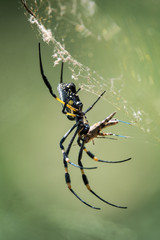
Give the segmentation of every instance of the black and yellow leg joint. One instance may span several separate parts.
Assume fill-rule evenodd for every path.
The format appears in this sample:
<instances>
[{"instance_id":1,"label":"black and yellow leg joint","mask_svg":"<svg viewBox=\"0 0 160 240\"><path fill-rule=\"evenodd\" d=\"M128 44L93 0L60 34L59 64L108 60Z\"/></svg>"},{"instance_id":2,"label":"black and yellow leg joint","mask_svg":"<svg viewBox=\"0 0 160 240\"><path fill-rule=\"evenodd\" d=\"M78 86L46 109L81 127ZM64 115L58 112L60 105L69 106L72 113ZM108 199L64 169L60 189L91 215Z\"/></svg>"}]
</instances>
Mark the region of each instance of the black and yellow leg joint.
<instances>
[{"instance_id":1,"label":"black and yellow leg joint","mask_svg":"<svg viewBox=\"0 0 160 240\"><path fill-rule=\"evenodd\" d=\"M91 190L90 185L89 187L89 182L86 175L84 173L83 169L81 170L82 174L82 177L83 181L86 186L88 190Z\"/></svg>"},{"instance_id":2,"label":"black and yellow leg joint","mask_svg":"<svg viewBox=\"0 0 160 240\"><path fill-rule=\"evenodd\" d=\"M70 176L68 172L66 172L65 175L65 180L67 185L70 190L71 188L71 183Z\"/></svg>"},{"instance_id":3,"label":"black and yellow leg joint","mask_svg":"<svg viewBox=\"0 0 160 240\"><path fill-rule=\"evenodd\" d=\"M87 155L93 159L93 160L98 161L100 160L92 153L85 148L84 147L84 151L88 154Z\"/></svg>"}]
</instances>

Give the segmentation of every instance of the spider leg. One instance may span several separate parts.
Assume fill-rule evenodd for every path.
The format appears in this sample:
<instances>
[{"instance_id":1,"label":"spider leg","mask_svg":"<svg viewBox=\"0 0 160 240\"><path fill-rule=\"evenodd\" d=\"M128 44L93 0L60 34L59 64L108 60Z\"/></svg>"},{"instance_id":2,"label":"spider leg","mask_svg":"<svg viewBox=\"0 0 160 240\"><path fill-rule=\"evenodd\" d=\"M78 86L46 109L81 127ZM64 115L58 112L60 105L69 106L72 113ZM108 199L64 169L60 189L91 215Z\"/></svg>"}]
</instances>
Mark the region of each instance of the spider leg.
<instances>
[{"instance_id":1,"label":"spider leg","mask_svg":"<svg viewBox=\"0 0 160 240\"><path fill-rule=\"evenodd\" d=\"M47 78L44 73L42 62L41 53L40 42L39 44L39 57L40 69L41 75L45 84L47 87L51 95L58 101L63 104L65 104L65 102L64 102L60 99L54 94L51 86ZM67 107L76 112L77 110L78 112L78 110L74 108L70 105L66 104ZM75 116L74 117L77 115L69 113L67 112L68 113L64 113L71 116ZM62 63L61 74L62 75L63 68L63 61ZM63 77L61 75L61 78Z\"/></svg>"},{"instance_id":2,"label":"spider leg","mask_svg":"<svg viewBox=\"0 0 160 240\"><path fill-rule=\"evenodd\" d=\"M111 163L120 163L125 162L131 160L131 157L129 158L117 161L107 161L98 159L94 154L86 149L86 147L83 148L83 149L87 154L89 157L98 162Z\"/></svg>"},{"instance_id":3,"label":"spider leg","mask_svg":"<svg viewBox=\"0 0 160 240\"><path fill-rule=\"evenodd\" d=\"M129 136L126 136L112 133L107 133L99 132L98 136L101 136L99 137L95 137L98 138L106 138L106 136L120 137L123 138L129 138ZM113 139L115 139L114 137Z\"/></svg>"},{"instance_id":4,"label":"spider leg","mask_svg":"<svg viewBox=\"0 0 160 240\"><path fill-rule=\"evenodd\" d=\"M77 124L74 124L63 137L60 142L60 147L62 151L63 156L63 160L72 165L76 167L81 168L81 167L71 162L68 157L69 152L75 138L79 131L79 127L77 127ZM67 151L65 151L65 149L63 145L63 143L71 132L75 129L76 126L77 128L72 138L71 139L69 144L67 148ZM98 167L91 167L89 168L84 168L87 169L95 169Z\"/></svg>"},{"instance_id":5,"label":"spider leg","mask_svg":"<svg viewBox=\"0 0 160 240\"><path fill-rule=\"evenodd\" d=\"M65 102L65 104L63 106L62 113L66 114L65 108L66 109L67 102Z\"/></svg>"},{"instance_id":6,"label":"spider leg","mask_svg":"<svg viewBox=\"0 0 160 240\"><path fill-rule=\"evenodd\" d=\"M80 87L76 92L76 95L81 89Z\"/></svg>"},{"instance_id":7,"label":"spider leg","mask_svg":"<svg viewBox=\"0 0 160 240\"><path fill-rule=\"evenodd\" d=\"M63 83L63 64L64 66L63 62L62 60L61 71L60 83Z\"/></svg>"},{"instance_id":8,"label":"spider leg","mask_svg":"<svg viewBox=\"0 0 160 240\"><path fill-rule=\"evenodd\" d=\"M69 163L74 166L79 168L79 166L71 162L70 161L65 151L65 149L63 145L63 143L71 132L74 130L77 125L78 124L74 124L63 137L60 142L60 147L62 151L63 156L63 160L65 163L65 161Z\"/></svg>"},{"instance_id":9,"label":"spider leg","mask_svg":"<svg viewBox=\"0 0 160 240\"><path fill-rule=\"evenodd\" d=\"M77 125L76 123L69 131L65 134L60 143L60 148L61 146L62 151L64 158L63 156L63 160L65 171L65 180L68 187L71 192L83 203L89 207L93 208L94 209L100 210L100 208L95 207L87 203L82 199L78 196L72 188L71 185L70 174L68 172L68 161L66 160L67 156L68 155L73 142L76 136L79 131L79 127L78 125L77 129L74 134L67 148L66 152L65 153L63 143L67 137L74 129ZM70 162L71 164L80 168L81 168L81 167L77 165L72 163L69 160L69 164ZM90 167L89 169L91 169Z\"/></svg>"},{"instance_id":10,"label":"spider leg","mask_svg":"<svg viewBox=\"0 0 160 240\"><path fill-rule=\"evenodd\" d=\"M68 172L68 166L66 161L64 161L65 175L65 180L69 190L83 203L89 207L94 208L92 209L100 210L100 208L95 207L89 204L79 197L72 188L71 186L71 182L70 175Z\"/></svg>"},{"instance_id":11,"label":"spider leg","mask_svg":"<svg viewBox=\"0 0 160 240\"><path fill-rule=\"evenodd\" d=\"M64 64L62 60L61 69L60 82L60 84L63 83L63 68ZM63 106L62 113L65 114L67 113L65 110L68 103L69 102L65 102L65 104Z\"/></svg>"},{"instance_id":12,"label":"spider leg","mask_svg":"<svg viewBox=\"0 0 160 240\"><path fill-rule=\"evenodd\" d=\"M85 114L90 111L93 107L100 99L106 91L102 92L102 93L92 105L84 112Z\"/></svg>"},{"instance_id":13,"label":"spider leg","mask_svg":"<svg viewBox=\"0 0 160 240\"><path fill-rule=\"evenodd\" d=\"M120 163L125 162L131 160L131 158L123 159L125 160L113 161L106 161L98 159L93 153L87 150L85 146L83 146L83 150L86 152L89 157L98 162L111 163ZM79 146L81 147L81 144L79 138L78 141L77 140Z\"/></svg>"},{"instance_id":14,"label":"spider leg","mask_svg":"<svg viewBox=\"0 0 160 240\"><path fill-rule=\"evenodd\" d=\"M128 207L125 207L113 204L105 200L95 193L91 188L89 184L89 182L86 175L85 175L83 167L81 160L82 159L82 155L84 147L84 140L82 140L82 144L80 144L80 149L78 159L78 163L81 167L80 171L81 169L81 172L83 181L89 191L99 199L104 202L111 206L119 208L125 209Z\"/></svg>"},{"instance_id":15,"label":"spider leg","mask_svg":"<svg viewBox=\"0 0 160 240\"><path fill-rule=\"evenodd\" d=\"M68 99L68 101L64 103L62 111L63 115L64 114L70 115L70 114L67 114L66 108L69 101ZM64 64L62 60L61 69L60 82L60 84L63 83L63 68ZM72 116L76 114L71 114L71 117Z\"/></svg>"}]
</instances>

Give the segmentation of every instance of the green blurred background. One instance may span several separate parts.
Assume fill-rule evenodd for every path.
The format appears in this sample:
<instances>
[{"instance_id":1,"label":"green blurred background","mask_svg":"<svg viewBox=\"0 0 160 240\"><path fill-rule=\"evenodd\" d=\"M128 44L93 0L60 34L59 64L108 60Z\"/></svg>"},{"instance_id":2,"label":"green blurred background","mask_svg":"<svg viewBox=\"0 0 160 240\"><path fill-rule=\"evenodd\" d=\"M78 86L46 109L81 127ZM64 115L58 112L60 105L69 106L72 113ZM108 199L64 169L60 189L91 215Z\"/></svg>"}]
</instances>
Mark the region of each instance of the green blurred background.
<instances>
[{"instance_id":1,"label":"green blurred background","mask_svg":"<svg viewBox=\"0 0 160 240\"><path fill-rule=\"evenodd\" d=\"M1 4L1 43L0 48L1 60L0 129L1 139L0 164L0 239L8 240L75 239L110 239L114 240L137 239L159 239L160 235L159 221L160 213L159 145L160 85L159 79L160 73L160 19L159 15L160 1L150 0L133 1L127 0L97 1L100 15L98 25L107 15L122 29L119 37L108 39L104 45L89 39L79 39L73 48L70 42L66 43L68 49L72 51L72 55L80 61L101 74L104 78L118 75L123 71L124 87L122 93L134 108L139 107L146 112L149 124L150 134L144 134L139 127L130 126L121 124L112 129L115 133L134 136L134 139L120 139L116 141L102 140L88 146L96 155L105 160L119 160L130 156L134 159L130 162L118 165L106 165L94 163L84 155L84 165L93 166L98 165L98 170L87 171L92 189L105 199L116 204L127 205L127 210L117 209L104 204L88 193L82 183L81 175L78 169L70 167L73 187L80 196L88 202L103 209L99 211L93 210L80 203L68 190L65 185L61 151L59 147L59 140L72 125L61 113L61 106L51 98L42 81L39 71L37 44L40 40L35 29L33 30L24 14L20 1L11 1L7 0ZM53 68L51 56L54 48L42 43L44 65L46 74L52 83L55 90L59 79L60 67ZM102 119L116 109L104 99L87 116L91 124ZM86 107L92 103L97 96L81 91L80 96ZM75 145L71 158L76 164L77 154L77 147ZM124 112L119 111L116 116L123 120L128 120ZM87 56L86 49L92 53ZM65 68L66 74L70 75ZM145 129L147 125L145 120Z\"/></svg>"}]
</instances>

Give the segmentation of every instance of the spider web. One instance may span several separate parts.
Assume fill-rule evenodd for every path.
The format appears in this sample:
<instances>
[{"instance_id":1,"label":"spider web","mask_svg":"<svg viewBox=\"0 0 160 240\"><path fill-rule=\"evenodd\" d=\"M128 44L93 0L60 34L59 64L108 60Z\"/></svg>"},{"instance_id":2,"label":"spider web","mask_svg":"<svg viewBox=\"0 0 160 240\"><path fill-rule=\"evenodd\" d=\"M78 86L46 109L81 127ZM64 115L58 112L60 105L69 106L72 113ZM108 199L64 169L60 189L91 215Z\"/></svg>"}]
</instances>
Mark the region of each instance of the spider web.
<instances>
[{"instance_id":1,"label":"spider web","mask_svg":"<svg viewBox=\"0 0 160 240\"><path fill-rule=\"evenodd\" d=\"M108 92L102 97L113 105L116 109L124 112L127 116L127 120L136 125L146 132L150 132L151 119L149 118L147 113L138 107L133 106L128 103L127 99L124 98L122 94L124 83L123 71L115 77L105 78L90 68L86 64L82 64L77 58L73 57L72 50L78 43L88 40L96 44L97 42L102 44L115 38L121 32L121 28L116 23L110 16L106 15L104 19L103 15L100 21L96 20L99 18L99 9L94 0L67 0L69 1L61 0L32 0L26 2L27 7L32 11L33 15L29 14L29 22L38 29L40 35L44 42L49 43L53 45L53 61L55 66L61 62L62 60L67 63L71 73L72 80L79 84L79 87L85 91L98 95L105 90ZM79 47L76 54L74 51L74 56L81 55ZM92 54L89 48L89 54Z\"/></svg>"}]
</instances>

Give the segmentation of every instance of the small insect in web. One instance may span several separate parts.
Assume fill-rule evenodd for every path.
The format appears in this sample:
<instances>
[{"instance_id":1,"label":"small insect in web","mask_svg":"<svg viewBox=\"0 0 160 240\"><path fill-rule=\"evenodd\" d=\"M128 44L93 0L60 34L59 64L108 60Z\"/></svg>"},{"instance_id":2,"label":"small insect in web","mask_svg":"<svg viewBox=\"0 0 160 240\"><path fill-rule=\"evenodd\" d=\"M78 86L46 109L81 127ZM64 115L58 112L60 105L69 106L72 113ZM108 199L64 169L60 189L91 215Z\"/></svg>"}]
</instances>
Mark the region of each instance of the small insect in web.
<instances>
[{"instance_id":1,"label":"small insect in web","mask_svg":"<svg viewBox=\"0 0 160 240\"><path fill-rule=\"evenodd\" d=\"M104 128L118 124L119 120L113 118L116 112L112 113L102 121L98 122L91 126L89 124L86 115L95 105L98 102L105 92L105 91L99 96L93 104L84 111L82 111L83 107L83 104L80 99L78 95L80 88L77 91L74 83L63 83L63 68L64 64L62 60L60 82L57 89L59 93L60 98L57 97L53 91L51 86L46 76L45 76L42 64L40 42L39 44L39 55L40 69L41 75L45 84L49 91L52 96L63 105L62 113L66 115L69 120L75 121L74 125L70 128L60 141L60 146L63 156L63 161L65 172L65 180L67 185L69 189L81 202L94 209L100 209L89 204L79 197L73 189L71 185L70 175L68 171L68 163L80 169L82 176L83 181L88 190L95 196L104 202L112 206L119 208L126 209L127 207L116 205L107 201L103 199L92 190L90 186L86 175L83 169L94 169L98 167L92 167L88 168L83 166L82 161L82 155L84 150L90 158L98 162L109 163L120 163L125 162L131 160L131 158L126 159L118 161L106 161L98 159L94 154L86 149L85 145L89 142L95 138L101 137L114 136L119 136L112 133L105 133L101 132ZM70 161L69 156L70 151L73 143L77 136L77 141L79 148L78 161L78 165ZM74 130L75 130L73 135L66 149L65 150L64 143L67 138L72 132Z\"/></svg>"}]
</instances>

